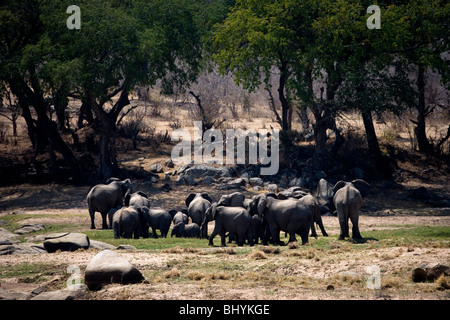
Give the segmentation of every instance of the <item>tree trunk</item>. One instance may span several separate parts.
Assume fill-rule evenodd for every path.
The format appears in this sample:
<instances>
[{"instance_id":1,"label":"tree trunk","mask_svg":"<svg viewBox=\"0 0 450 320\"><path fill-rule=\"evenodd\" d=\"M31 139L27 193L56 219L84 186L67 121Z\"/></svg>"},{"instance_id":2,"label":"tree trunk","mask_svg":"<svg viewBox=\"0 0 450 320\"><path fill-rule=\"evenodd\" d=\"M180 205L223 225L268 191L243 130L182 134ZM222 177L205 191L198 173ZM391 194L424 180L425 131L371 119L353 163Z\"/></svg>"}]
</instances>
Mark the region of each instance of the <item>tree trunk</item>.
<instances>
[{"instance_id":1,"label":"tree trunk","mask_svg":"<svg viewBox=\"0 0 450 320\"><path fill-rule=\"evenodd\" d=\"M419 151L428 155L432 150L431 146L427 138L426 133L426 125L425 121L427 114L425 103L425 82L424 75L425 69L421 66L419 66L417 82L417 85L419 93L419 99L418 104L416 108L418 113L417 116L417 121L412 121L417 125L414 129L415 134L418 142Z\"/></svg>"},{"instance_id":2,"label":"tree trunk","mask_svg":"<svg viewBox=\"0 0 450 320\"><path fill-rule=\"evenodd\" d=\"M381 158L381 152L380 150L378 141L373 123L372 114L373 113L369 110L365 110L361 112L366 134L367 143L368 143L369 154L376 160Z\"/></svg>"},{"instance_id":3,"label":"tree trunk","mask_svg":"<svg viewBox=\"0 0 450 320\"><path fill-rule=\"evenodd\" d=\"M279 99L281 103L282 111L282 129L283 131L292 129L291 128L291 124L289 115L290 105L290 104L285 94L285 88L287 80L289 75L286 69L282 67L280 71L281 72L280 77L278 91Z\"/></svg>"}]
</instances>

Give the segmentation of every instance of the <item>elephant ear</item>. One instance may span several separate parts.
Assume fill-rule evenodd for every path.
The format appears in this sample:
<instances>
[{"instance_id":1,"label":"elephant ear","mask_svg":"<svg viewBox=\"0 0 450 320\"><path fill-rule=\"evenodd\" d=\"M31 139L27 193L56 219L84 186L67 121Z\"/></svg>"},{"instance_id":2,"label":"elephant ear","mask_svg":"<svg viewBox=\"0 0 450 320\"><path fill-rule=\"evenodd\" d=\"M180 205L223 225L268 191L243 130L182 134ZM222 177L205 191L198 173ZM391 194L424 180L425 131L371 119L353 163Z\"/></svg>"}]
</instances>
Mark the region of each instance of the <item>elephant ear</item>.
<instances>
[{"instance_id":1,"label":"elephant ear","mask_svg":"<svg viewBox=\"0 0 450 320\"><path fill-rule=\"evenodd\" d=\"M263 215L265 210L266 210L268 202L269 202L266 196L267 195L260 195L259 197L258 195L257 212L259 216L261 216Z\"/></svg>"},{"instance_id":2,"label":"elephant ear","mask_svg":"<svg viewBox=\"0 0 450 320\"><path fill-rule=\"evenodd\" d=\"M196 194L192 193L190 194L189 194L185 201L186 206L189 207L189 206L192 201L196 196Z\"/></svg>"},{"instance_id":3,"label":"elephant ear","mask_svg":"<svg viewBox=\"0 0 450 320\"><path fill-rule=\"evenodd\" d=\"M206 193L201 193L201 196L205 199L209 201L211 204L213 201L211 197L210 197L208 193L204 192Z\"/></svg>"},{"instance_id":4,"label":"elephant ear","mask_svg":"<svg viewBox=\"0 0 450 320\"><path fill-rule=\"evenodd\" d=\"M141 191L137 191L136 193L143 197L148 199L147 193L146 195L145 193Z\"/></svg>"},{"instance_id":5,"label":"elephant ear","mask_svg":"<svg viewBox=\"0 0 450 320\"><path fill-rule=\"evenodd\" d=\"M172 218L173 220L174 215L179 211L175 210L171 210L169 211L168 211Z\"/></svg>"},{"instance_id":6,"label":"elephant ear","mask_svg":"<svg viewBox=\"0 0 450 320\"><path fill-rule=\"evenodd\" d=\"M371 190L371 185L365 181L361 179L356 179L351 182L360 193L363 198L367 197L370 194Z\"/></svg>"},{"instance_id":7,"label":"elephant ear","mask_svg":"<svg viewBox=\"0 0 450 320\"><path fill-rule=\"evenodd\" d=\"M333 195L336 194L337 191L342 188L347 184L347 182L340 180L342 181L338 181L333 188Z\"/></svg>"},{"instance_id":8,"label":"elephant ear","mask_svg":"<svg viewBox=\"0 0 450 320\"><path fill-rule=\"evenodd\" d=\"M112 182L122 181L118 178L112 177L110 178L106 181L106 184L110 184Z\"/></svg>"},{"instance_id":9,"label":"elephant ear","mask_svg":"<svg viewBox=\"0 0 450 320\"><path fill-rule=\"evenodd\" d=\"M227 206L230 201L231 200L230 195L222 195L219 200L218 203L219 206Z\"/></svg>"},{"instance_id":10,"label":"elephant ear","mask_svg":"<svg viewBox=\"0 0 450 320\"><path fill-rule=\"evenodd\" d=\"M181 212L187 215L188 215L188 210L186 209L182 209Z\"/></svg>"},{"instance_id":11,"label":"elephant ear","mask_svg":"<svg viewBox=\"0 0 450 320\"><path fill-rule=\"evenodd\" d=\"M128 207L130 202L131 195L131 191L129 190L128 190L125 195L124 198L124 203L123 203L125 207Z\"/></svg>"}]
</instances>

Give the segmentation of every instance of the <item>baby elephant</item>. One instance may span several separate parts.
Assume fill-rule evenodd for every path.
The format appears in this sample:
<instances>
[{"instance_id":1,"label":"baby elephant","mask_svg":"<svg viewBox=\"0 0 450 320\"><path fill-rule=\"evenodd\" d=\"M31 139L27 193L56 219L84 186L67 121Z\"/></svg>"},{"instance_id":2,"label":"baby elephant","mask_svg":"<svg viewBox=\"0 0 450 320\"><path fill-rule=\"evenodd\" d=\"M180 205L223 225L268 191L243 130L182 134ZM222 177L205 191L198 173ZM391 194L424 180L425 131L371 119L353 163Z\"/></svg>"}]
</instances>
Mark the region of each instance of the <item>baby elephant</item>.
<instances>
[{"instance_id":1,"label":"baby elephant","mask_svg":"<svg viewBox=\"0 0 450 320\"><path fill-rule=\"evenodd\" d=\"M195 223L184 224L186 223L181 222L174 226L171 233L171 237L175 235L176 237L195 238L200 238L201 232L200 227Z\"/></svg>"}]
</instances>

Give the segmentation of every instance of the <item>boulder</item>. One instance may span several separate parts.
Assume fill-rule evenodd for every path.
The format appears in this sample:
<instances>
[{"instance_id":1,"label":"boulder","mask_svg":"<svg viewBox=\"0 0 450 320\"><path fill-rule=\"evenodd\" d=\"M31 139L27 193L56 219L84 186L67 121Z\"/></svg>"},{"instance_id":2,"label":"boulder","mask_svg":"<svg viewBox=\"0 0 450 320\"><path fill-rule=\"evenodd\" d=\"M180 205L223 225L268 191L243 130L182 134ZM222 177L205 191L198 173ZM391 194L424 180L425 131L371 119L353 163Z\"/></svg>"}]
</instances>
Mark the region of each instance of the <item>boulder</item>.
<instances>
[{"instance_id":1,"label":"boulder","mask_svg":"<svg viewBox=\"0 0 450 320\"><path fill-rule=\"evenodd\" d=\"M412 274L412 278L413 282L422 282L426 281L427 277L426 265L421 265L413 269Z\"/></svg>"},{"instance_id":2,"label":"boulder","mask_svg":"<svg viewBox=\"0 0 450 320\"><path fill-rule=\"evenodd\" d=\"M88 264L85 271L85 283L90 290L98 290L105 284L114 283L125 284L142 282L144 278L140 271L118 253L110 250L104 250L97 254Z\"/></svg>"},{"instance_id":3,"label":"boulder","mask_svg":"<svg viewBox=\"0 0 450 320\"><path fill-rule=\"evenodd\" d=\"M86 293L86 287L87 286L83 285L78 289L66 289L54 291L47 291L39 294L31 298L30 300L68 300L83 299L83 298Z\"/></svg>"},{"instance_id":4,"label":"boulder","mask_svg":"<svg viewBox=\"0 0 450 320\"><path fill-rule=\"evenodd\" d=\"M46 250L50 253L52 253L58 250L65 251L75 251L79 249L88 249L90 245L89 239L87 235L79 233L69 233L64 236L53 238L46 240L43 244Z\"/></svg>"},{"instance_id":5,"label":"boulder","mask_svg":"<svg viewBox=\"0 0 450 320\"><path fill-rule=\"evenodd\" d=\"M264 183L262 179L258 177L254 177L249 179L249 184L252 186L263 186Z\"/></svg>"},{"instance_id":6,"label":"boulder","mask_svg":"<svg viewBox=\"0 0 450 320\"><path fill-rule=\"evenodd\" d=\"M427 280L433 281L440 277L443 273L445 277L446 276L450 276L450 267L439 263L435 263L433 264L429 264L426 269L427 271Z\"/></svg>"},{"instance_id":7,"label":"boulder","mask_svg":"<svg viewBox=\"0 0 450 320\"><path fill-rule=\"evenodd\" d=\"M104 242L93 240L88 241L90 242L89 248L92 249L100 250L104 250L108 249L112 250L116 249L116 247L110 244Z\"/></svg>"},{"instance_id":8,"label":"boulder","mask_svg":"<svg viewBox=\"0 0 450 320\"><path fill-rule=\"evenodd\" d=\"M4 228L0 227L0 241L4 242L5 241L10 241L18 237L19 237L19 235L11 232Z\"/></svg>"},{"instance_id":9,"label":"boulder","mask_svg":"<svg viewBox=\"0 0 450 320\"><path fill-rule=\"evenodd\" d=\"M193 178L194 179L198 179L203 178L207 176L210 176L216 179L222 177L231 177L233 176L232 171L230 168L226 167L215 167L204 165L194 165L184 171L185 176L188 176Z\"/></svg>"},{"instance_id":10,"label":"boulder","mask_svg":"<svg viewBox=\"0 0 450 320\"><path fill-rule=\"evenodd\" d=\"M450 267L439 263L433 263L428 265L422 264L413 269L412 274L412 279L414 282L418 282L433 281L440 277L443 273L445 277L446 276L450 276Z\"/></svg>"},{"instance_id":11,"label":"boulder","mask_svg":"<svg viewBox=\"0 0 450 320\"><path fill-rule=\"evenodd\" d=\"M16 233L21 235L26 234L33 232L42 231L40 230L45 230L45 229L44 225L40 224L28 224L30 225L25 225L21 228L15 231Z\"/></svg>"},{"instance_id":12,"label":"boulder","mask_svg":"<svg viewBox=\"0 0 450 320\"><path fill-rule=\"evenodd\" d=\"M149 172L155 173L159 173L163 172L163 168L161 164L159 163L155 163L151 165L149 170L151 171Z\"/></svg>"}]
</instances>

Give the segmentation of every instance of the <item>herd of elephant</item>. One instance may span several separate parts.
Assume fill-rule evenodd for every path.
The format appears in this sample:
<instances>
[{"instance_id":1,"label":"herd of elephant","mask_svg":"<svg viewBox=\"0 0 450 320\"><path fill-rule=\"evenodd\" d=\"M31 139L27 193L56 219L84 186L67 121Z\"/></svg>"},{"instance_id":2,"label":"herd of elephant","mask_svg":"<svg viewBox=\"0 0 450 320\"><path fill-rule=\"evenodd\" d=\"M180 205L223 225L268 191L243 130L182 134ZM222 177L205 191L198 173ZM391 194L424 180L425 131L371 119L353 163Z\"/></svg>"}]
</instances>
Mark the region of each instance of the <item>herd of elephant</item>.
<instances>
[{"instance_id":1,"label":"herd of elephant","mask_svg":"<svg viewBox=\"0 0 450 320\"><path fill-rule=\"evenodd\" d=\"M226 246L226 236L237 242L240 247L246 242L251 245L258 243L280 245L285 244L280 239L280 232L284 231L289 237L289 242L297 241L295 235L299 235L303 244L308 243L308 236L317 237L315 223L319 226L323 236L328 236L322 223L321 210L318 198L297 188L287 193L271 193L254 195L250 200L240 191L224 195L215 203L207 193L190 193L185 200L186 208L181 211L175 210L168 211L160 208L152 208L147 195L140 191L132 193L131 179L122 180L113 177L105 183L94 186L86 197L91 221L91 229L95 229L94 216L96 212L100 212L102 217L102 228L107 230L109 221L109 228L114 230L114 238L149 238L149 227L154 237L157 237L156 230L160 231L162 237L166 237L173 222L171 236L208 238L209 245L213 245L213 238L220 234L222 246ZM367 182L358 179L351 182L340 181L334 185L327 199L323 199L328 207L336 209L340 227L340 234L338 239L342 240L349 236L349 219L352 224L352 238L362 239L358 226L359 210L362 204L362 198L369 194L370 186ZM207 236L207 226L210 221L215 221L211 236Z\"/></svg>"}]
</instances>

